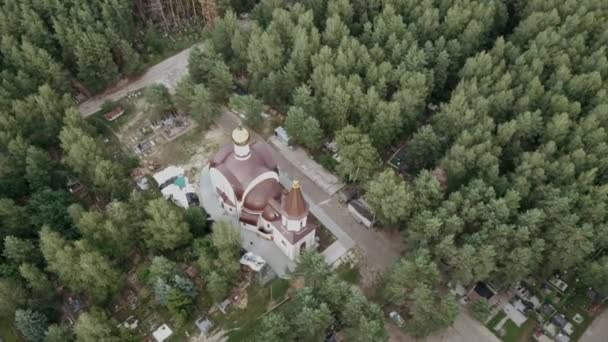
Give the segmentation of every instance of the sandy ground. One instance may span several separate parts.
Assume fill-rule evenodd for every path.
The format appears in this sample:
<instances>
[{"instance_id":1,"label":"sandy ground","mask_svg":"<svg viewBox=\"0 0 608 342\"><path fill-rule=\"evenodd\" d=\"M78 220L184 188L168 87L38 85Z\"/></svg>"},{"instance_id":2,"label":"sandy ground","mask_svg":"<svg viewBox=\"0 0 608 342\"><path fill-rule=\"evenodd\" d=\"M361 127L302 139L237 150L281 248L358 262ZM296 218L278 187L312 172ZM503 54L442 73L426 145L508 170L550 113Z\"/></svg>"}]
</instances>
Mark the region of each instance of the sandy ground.
<instances>
[{"instance_id":1,"label":"sandy ground","mask_svg":"<svg viewBox=\"0 0 608 342\"><path fill-rule=\"evenodd\" d=\"M229 141L229 137L217 126L213 126L210 130L207 131L201 139L189 139L194 153L191 154L188 160L178 165L185 169L192 183L198 188L199 177L198 176L200 172L208 162L209 160L218 149L221 146ZM173 142L175 143L179 143L179 139Z\"/></svg>"},{"instance_id":2,"label":"sandy ground","mask_svg":"<svg viewBox=\"0 0 608 342\"><path fill-rule=\"evenodd\" d=\"M580 340L582 342L604 342L608 341L608 310L604 310L604 312L597 317L587 329L582 336Z\"/></svg>"},{"instance_id":3,"label":"sandy ground","mask_svg":"<svg viewBox=\"0 0 608 342\"><path fill-rule=\"evenodd\" d=\"M227 337L224 336L225 334L223 330L220 330L220 331L211 336L204 336L203 334L197 335L199 336L191 337L188 342L222 342L227 341Z\"/></svg>"}]
</instances>

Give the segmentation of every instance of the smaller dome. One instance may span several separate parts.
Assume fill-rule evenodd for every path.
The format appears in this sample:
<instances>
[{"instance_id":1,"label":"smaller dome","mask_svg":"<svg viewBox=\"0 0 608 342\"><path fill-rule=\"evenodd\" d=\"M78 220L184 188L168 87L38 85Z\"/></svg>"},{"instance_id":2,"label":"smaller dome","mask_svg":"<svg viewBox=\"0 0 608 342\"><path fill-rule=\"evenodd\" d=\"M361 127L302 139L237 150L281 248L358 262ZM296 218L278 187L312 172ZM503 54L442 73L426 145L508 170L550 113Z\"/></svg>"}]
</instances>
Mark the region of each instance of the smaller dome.
<instances>
[{"instance_id":1,"label":"smaller dome","mask_svg":"<svg viewBox=\"0 0 608 342\"><path fill-rule=\"evenodd\" d=\"M247 145L249 142L249 138L250 136L248 131L241 126L240 126L236 128L235 128L232 133L232 139L234 143L235 144L241 146Z\"/></svg>"},{"instance_id":2,"label":"smaller dome","mask_svg":"<svg viewBox=\"0 0 608 342\"><path fill-rule=\"evenodd\" d=\"M271 222L277 219L278 219L279 216L277 212L269 205L267 205L264 209L262 213L263 218L267 221Z\"/></svg>"}]
</instances>

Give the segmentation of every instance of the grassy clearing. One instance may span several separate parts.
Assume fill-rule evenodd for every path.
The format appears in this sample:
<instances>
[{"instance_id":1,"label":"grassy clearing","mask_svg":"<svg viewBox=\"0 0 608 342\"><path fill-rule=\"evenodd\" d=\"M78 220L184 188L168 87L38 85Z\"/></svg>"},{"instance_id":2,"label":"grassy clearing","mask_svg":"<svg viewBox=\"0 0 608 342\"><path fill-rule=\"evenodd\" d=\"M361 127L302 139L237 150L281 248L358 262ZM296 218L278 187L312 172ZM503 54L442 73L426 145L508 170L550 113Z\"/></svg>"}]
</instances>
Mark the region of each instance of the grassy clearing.
<instances>
[{"instance_id":1,"label":"grassy clearing","mask_svg":"<svg viewBox=\"0 0 608 342\"><path fill-rule=\"evenodd\" d=\"M5 342L18 342L23 341L19 338L14 330L10 321L9 321L4 320L0 322L0 336L3 340Z\"/></svg>"},{"instance_id":2,"label":"grassy clearing","mask_svg":"<svg viewBox=\"0 0 608 342\"><path fill-rule=\"evenodd\" d=\"M505 331L505 335L500 338L506 342L511 342L528 341L537 324L536 320L528 319L520 328L512 321L508 319L503 328Z\"/></svg>"},{"instance_id":3,"label":"grassy clearing","mask_svg":"<svg viewBox=\"0 0 608 342\"><path fill-rule=\"evenodd\" d=\"M506 315L504 311L502 310L500 310L491 320L486 323L486 325L490 330L494 332L494 328Z\"/></svg>"},{"instance_id":4,"label":"grassy clearing","mask_svg":"<svg viewBox=\"0 0 608 342\"><path fill-rule=\"evenodd\" d=\"M244 341L253 335L258 318L264 314L269 308L283 300L289 287L289 281L282 279L276 279L267 286L251 285L247 292L248 293L247 306L243 309L232 307L228 313L224 315L219 311L212 315L211 320L217 328L220 328L227 332L228 341ZM271 288L272 290L272 300L271 297Z\"/></svg>"},{"instance_id":5,"label":"grassy clearing","mask_svg":"<svg viewBox=\"0 0 608 342\"><path fill-rule=\"evenodd\" d=\"M502 328L504 335L499 331L494 330L494 328L500 321L506 317L506 313L501 309L492 319L485 324L488 329L499 338L503 341L508 342L524 342L529 340L534 330L538 323L535 319L530 318L519 328L512 320L508 319L505 323Z\"/></svg>"}]
</instances>

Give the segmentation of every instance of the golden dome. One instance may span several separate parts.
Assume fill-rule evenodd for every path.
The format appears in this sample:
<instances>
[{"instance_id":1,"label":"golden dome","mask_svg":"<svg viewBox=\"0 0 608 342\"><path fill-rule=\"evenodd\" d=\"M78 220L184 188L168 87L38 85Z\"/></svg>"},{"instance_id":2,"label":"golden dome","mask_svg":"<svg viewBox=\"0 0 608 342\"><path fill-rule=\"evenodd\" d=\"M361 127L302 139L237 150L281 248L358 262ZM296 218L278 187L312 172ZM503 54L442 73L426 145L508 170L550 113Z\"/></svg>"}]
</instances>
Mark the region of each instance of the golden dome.
<instances>
[{"instance_id":1,"label":"golden dome","mask_svg":"<svg viewBox=\"0 0 608 342\"><path fill-rule=\"evenodd\" d=\"M236 128L235 128L232 133L232 139L234 143L235 144L241 146L247 145L249 142L249 132L241 126L240 126Z\"/></svg>"}]
</instances>

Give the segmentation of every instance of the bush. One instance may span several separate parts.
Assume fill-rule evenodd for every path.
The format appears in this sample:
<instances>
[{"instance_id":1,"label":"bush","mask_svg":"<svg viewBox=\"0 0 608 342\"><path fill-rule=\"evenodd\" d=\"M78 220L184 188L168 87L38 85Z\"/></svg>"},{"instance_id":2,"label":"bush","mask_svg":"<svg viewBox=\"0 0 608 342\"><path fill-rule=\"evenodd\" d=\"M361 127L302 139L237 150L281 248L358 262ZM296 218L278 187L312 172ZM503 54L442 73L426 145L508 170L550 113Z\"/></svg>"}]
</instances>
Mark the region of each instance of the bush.
<instances>
[{"instance_id":1,"label":"bush","mask_svg":"<svg viewBox=\"0 0 608 342\"><path fill-rule=\"evenodd\" d=\"M483 323L484 322L488 319L490 314L491 314L492 308L489 302L484 298L482 298L477 301L472 304L471 303L470 309L473 316L481 322Z\"/></svg>"},{"instance_id":2,"label":"bush","mask_svg":"<svg viewBox=\"0 0 608 342\"><path fill-rule=\"evenodd\" d=\"M331 172L335 172L337 164L338 164L336 160L330 155L326 153L321 153L315 157L315 160L325 168Z\"/></svg>"}]
</instances>

